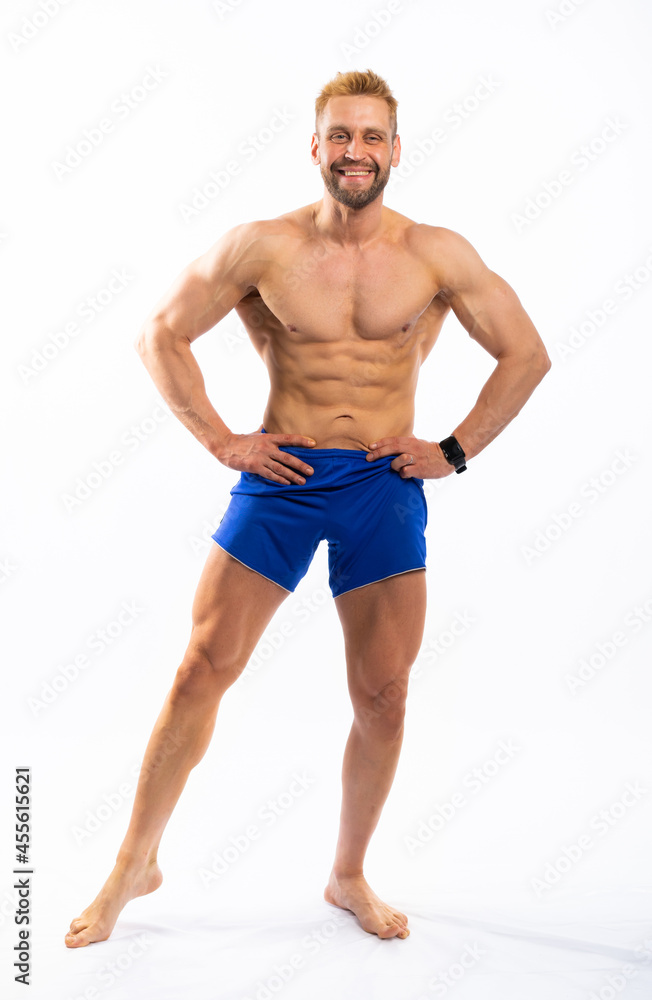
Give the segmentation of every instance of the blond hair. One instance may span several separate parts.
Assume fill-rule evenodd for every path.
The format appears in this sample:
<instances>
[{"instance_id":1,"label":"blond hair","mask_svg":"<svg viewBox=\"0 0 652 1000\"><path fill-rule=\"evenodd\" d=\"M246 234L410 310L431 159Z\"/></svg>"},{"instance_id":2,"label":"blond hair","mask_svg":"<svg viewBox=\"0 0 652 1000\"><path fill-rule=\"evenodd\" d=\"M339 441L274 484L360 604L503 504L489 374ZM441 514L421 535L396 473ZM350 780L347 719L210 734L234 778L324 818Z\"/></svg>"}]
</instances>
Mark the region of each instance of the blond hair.
<instances>
[{"instance_id":1,"label":"blond hair","mask_svg":"<svg viewBox=\"0 0 652 1000\"><path fill-rule=\"evenodd\" d=\"M383 98L389 107L392 139L396 136L397 128L397 118L396 111L398 103L385 80L369 69L365 71L356 71L340 72L323 87L315 101L316 131L329 99L338 96L369 96Z\"/></svg>"}]
</instances>

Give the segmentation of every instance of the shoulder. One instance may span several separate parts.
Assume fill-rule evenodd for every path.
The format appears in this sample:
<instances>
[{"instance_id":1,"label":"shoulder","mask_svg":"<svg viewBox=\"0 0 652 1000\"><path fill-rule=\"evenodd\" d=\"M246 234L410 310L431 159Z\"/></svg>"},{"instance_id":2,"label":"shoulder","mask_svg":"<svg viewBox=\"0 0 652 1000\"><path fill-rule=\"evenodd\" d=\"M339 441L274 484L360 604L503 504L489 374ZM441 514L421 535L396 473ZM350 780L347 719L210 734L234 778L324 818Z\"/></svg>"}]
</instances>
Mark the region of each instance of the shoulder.
<instances>
[{"instance_id":1,"label":"shoulder","mask_svg":"<svg viewBox=\"0 0 652 1000\"><path fill-rule=\"evenodd\" d=\"M458 259L470 258L477 254L473 246L466 238L456 231L447 228L420 223L412 222L407 232L409 238L416 250L429 255L434 253L451 255Z\"/></svg>"},{"instance_id":2,"label":"shoulder","mask_svg":"<svg viewBox=\"0 0 652 1000\"><path fill-rule=\"evenodd\" d=\"M407 235L414 252L421 258L432 266L438 285L442 292L451 294L460 287L473 284L488 274L489 269L471 242L458 232L451 229L414 222Z\"/></svg>"},{"instance_id":3,"label":"shoulder","mask_svg":"<svg viewBox=\"0 0 652 1000\"><path fill-rule=\"evenodd\" d=\"M245 282L249 287L254 286L264 269L265 263L271 259L278 253L279 241L287 240L297 228L289 217L282 216L275 219L260 219L237 224L222 234L193 264L194 268L208 277L228 273L239 283Z\"/></svg>"},{"instance_id":4,"label":"shoulder","mask_svg":"<svg viewBox=\"0 0 652 1000\"><path fill-rule=\"evenodd\" d=\"M227 246L235 256L244 259L259 255L261 260L279 252L282 244L306 237L306 222L302 216L305 210L298 210L274 218L249 221L235 226L221 237L216 246L220 245Z\"/></svg>"},{"instance_id":5,"label":"shoulder","mask_svg":"<svg viewBox=\"0 0 652 1000\"><path fill-rule=\"evenodd\" d=\"M215 246L221 245L230 247L233 251L242 252L265 240L289 235L294 227L290 216L281 216L273 219L259 219L238 224L226 232L216 241Z\"/></svg>"}]
</instances>

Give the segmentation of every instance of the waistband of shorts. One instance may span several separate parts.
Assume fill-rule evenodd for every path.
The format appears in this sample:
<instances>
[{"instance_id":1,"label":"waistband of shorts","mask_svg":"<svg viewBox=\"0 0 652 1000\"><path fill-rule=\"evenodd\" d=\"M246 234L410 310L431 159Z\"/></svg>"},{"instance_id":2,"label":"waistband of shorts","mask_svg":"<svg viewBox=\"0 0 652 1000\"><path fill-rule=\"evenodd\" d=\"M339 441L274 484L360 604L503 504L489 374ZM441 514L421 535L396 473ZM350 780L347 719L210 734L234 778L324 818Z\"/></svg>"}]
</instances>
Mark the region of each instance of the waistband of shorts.
<instances>
[{"instance_id":1,"label":"waistband of shorts","mask_svg":"<svg viewBox=\"0 0 652 1000\"><path fill-rule=\"evenodd\" d=\"M369 452L368 450L356 449L330 448L323 449L300 446L293 446L280 445L279 450L301 453L301 457L307 456L322 457L334 457L358 459L365 459ZM260 433L267 433L263 426Z\"/></svg>"}]
</instances>

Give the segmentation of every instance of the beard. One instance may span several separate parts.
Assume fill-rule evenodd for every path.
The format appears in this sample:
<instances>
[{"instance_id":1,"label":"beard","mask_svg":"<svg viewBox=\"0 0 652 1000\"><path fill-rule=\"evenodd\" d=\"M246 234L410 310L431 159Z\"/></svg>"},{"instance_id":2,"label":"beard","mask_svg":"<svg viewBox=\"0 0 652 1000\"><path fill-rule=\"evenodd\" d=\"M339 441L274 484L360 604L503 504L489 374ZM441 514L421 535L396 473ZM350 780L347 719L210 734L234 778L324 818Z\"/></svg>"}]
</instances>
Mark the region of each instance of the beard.
<instances>
[{"instance_id":1,"label":"beard","mask_svg":"<svg viewBox=\"0 0 652 1000\"><path fill-rule=\"evenodd\" d=\"M380 168L371 167L377 171L369 187L364 189L349 189L342 186L339 180L336 167L326 168L320 163L320 170L326 188L335 200L349 208L356 209L361 209L375 200L383 191L389 180L391 165L384 171ZM353 167L339 167L339 169L365 169Z\"/></svg>"}]
</instances>

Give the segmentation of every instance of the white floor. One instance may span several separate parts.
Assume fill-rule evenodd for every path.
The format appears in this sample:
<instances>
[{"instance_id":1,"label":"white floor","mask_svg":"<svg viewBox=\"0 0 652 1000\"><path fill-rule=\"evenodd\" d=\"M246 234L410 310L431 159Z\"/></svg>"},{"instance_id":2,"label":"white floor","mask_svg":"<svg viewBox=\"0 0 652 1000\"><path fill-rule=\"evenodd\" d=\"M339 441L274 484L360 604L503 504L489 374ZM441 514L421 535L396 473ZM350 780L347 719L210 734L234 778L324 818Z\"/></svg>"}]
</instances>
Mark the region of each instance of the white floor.
<instances>
[{"instance_id":1,"label":"white floor","mask_svg":"<svg viewBox=\"0 0 652 1000\"><path fill-rule=\"evenodd\" d=\"M154 896L133 902L109 941L72 952L64 948L60 933L48 932L35 940L34 980L29 996L53 1000L146 1000L150 997L159 1000L266 1000L278 996L308 1000L420 1000L451 995L460 1000L610 1000L626 991L627 1000L652 997L652 890L568 894L535 906L516 899L473 898L468 892L450 893L436 900L391 897L410 916L411 936L405 940L381 940L362 931L353 916L317 899L303 903L287 900L272 910L246 913L226 906L192 916L186 903L176 908ZM49 926L65 926L63 915Z\"/></svg>"}]
</instances>

